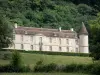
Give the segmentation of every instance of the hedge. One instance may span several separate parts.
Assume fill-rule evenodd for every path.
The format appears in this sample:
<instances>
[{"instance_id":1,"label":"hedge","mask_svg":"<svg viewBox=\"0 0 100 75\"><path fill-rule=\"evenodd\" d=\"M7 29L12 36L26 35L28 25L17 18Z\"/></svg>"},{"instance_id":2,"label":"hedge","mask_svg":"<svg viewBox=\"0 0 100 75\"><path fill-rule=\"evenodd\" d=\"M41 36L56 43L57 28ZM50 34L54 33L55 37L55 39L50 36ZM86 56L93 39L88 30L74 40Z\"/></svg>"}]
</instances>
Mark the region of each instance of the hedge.
<instances>
[{"instance_id":1,"label":"hedge","mask_svg":"<svg viewBox=\"0 0 100 75\"><path fill-rule=\"evenodd\" d=\"M53 55L57 55L70 56L76 56L89 57L91 55L88 53L77 53L65 52L57 52L45 51L29 51L31 50L27 51L23 50L17 50L20 52L26 53L30 53L34 54L32 53L36 54L40 54ZM11 51L15 51L12 49L2 49L2 51L7 51L5 50Z\"/></svg>"},{"instance_id":2,"label":"hedge","mask_svg":"<svg viewBox=\"0 0 100 75\"><path fill-rule=\"evenodd\" d=\"M44 65L45 64L40 65L36 65L34 68L34 72L66 72L66 73L70 72L74 72L87 73L91 73L92 70L94 66L93 64L87 64L89 65L81 64L77 64L63 65L58 65L54 63L50 63L52 64L48 64Z\"/></svg>"}]
</instances>

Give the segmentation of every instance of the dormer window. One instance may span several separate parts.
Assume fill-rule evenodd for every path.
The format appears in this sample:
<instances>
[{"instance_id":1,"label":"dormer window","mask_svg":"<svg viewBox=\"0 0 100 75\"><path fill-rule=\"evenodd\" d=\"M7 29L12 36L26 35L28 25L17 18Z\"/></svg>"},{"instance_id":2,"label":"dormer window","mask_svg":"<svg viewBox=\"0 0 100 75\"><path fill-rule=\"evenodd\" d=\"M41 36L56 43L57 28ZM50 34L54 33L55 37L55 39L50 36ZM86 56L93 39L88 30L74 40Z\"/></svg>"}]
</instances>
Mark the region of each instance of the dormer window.
<instances>
[{"instance_id":1,"label":"dormer window","mask_svg":"<svg viewBox=\"0 0 100 75\"><path fill-rule=\"evenodd\" d=\"M54 35L55 36L57 36L55 32Z\"/></svg>"},{"instance_id":2,"label":"dormer window","mask_svg":"<svg viewBox=\"0 0 100 75\"><path fill-rule=\"evenodd\" d=\"M66 36L67 39L69 36Z\"/></svg>"}]
</instances>

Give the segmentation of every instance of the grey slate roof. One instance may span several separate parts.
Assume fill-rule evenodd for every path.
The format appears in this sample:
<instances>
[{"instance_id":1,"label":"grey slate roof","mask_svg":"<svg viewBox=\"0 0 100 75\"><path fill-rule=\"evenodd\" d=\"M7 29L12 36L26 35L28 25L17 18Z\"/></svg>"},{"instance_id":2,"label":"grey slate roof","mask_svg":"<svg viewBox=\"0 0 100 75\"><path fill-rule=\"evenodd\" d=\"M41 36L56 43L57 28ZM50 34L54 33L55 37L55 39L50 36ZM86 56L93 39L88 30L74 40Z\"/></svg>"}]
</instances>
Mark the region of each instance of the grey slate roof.
<instances>
[{"instance_id":1,"label":"grey slate roof","mask_svg":"<svg viewBox=\"0 0 100 75\"><path fill-rule=\"evenodd\" d=\"M79 35L84 34L84 35L88 35L88 32L83 22L82 21L82 26L80 30Z\"/></svg>"},{"instance_id":2,"label":"grey slate roof","mask_svg":"<svg viewBox=\"0 0 100 75\"><path fill-rule=\"evenodd\" d=\"M19 27L15 28L15 33L18 34L22 34L23 36L23 34L27 35L31 35L42 34L45 36L50 37L55 37L68 38L76 38L77 37L77 33L75 31L67 30L61 30L61 33L58 29L54 29L42 28L37 28L31 27L27 27L17 26Z\"/></svg>"}]
</instances>

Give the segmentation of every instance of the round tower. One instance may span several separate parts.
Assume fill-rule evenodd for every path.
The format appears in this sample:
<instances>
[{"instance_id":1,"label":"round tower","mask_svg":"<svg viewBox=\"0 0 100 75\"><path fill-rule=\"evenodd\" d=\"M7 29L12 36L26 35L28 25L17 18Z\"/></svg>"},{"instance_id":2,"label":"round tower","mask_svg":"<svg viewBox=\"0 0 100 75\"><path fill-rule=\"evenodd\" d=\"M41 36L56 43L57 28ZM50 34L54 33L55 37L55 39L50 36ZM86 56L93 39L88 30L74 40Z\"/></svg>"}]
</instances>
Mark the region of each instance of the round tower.
<instances>
[{"instance_id":1,"label":"round tower","mask_svg":"<svg viewBox=\"0 0 100 75\"><path fill-rule=\"evenodd\" d=\"M80 31L79 34L79 49L80 53L89 53L89 49L88 40L88 33L86 28L83 22L82 21L82 26Z\"/></svg>"}]
</instances>

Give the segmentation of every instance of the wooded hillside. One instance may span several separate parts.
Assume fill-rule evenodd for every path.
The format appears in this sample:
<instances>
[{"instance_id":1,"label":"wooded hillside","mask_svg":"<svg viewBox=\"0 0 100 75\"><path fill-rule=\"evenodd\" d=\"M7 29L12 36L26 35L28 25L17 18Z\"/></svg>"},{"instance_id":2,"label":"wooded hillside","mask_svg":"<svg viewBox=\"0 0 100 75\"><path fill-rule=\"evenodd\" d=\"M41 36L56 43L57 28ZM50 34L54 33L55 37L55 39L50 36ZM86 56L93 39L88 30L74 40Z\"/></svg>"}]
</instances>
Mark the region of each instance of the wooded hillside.
<instances>
[{"instance_id":1,"label":"wooded hillside","mask_svg":"<svg viewBox=\"0 0 100 75\"><path fill-rule=\"evenodd\" d=\"M59 28L57 27L61 26L63 30L64 29L70 29L71 27L75 28L76 31L78 31L80 26L81 26L82 21L83 22L85 23L87 27L89 27L88 25L88 21L95 18L97 10L98 9L100 8L94 9L93 6L94 8L96 4L97 8L99 5L97 6L97 2L93 2L96 0L90 0L86 1L88 0L81 1L83 0L0 0L0 14L4 15L7 19L8 20L13 24L15 22L16 22L20 25L28 26L39 27L55 28ZM84 3L86 4L83 4Z\"/></svg>"}]
</instances>

